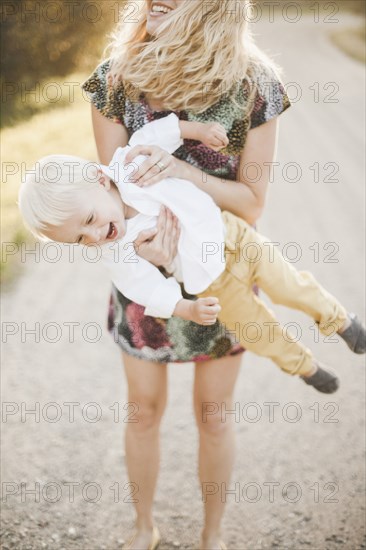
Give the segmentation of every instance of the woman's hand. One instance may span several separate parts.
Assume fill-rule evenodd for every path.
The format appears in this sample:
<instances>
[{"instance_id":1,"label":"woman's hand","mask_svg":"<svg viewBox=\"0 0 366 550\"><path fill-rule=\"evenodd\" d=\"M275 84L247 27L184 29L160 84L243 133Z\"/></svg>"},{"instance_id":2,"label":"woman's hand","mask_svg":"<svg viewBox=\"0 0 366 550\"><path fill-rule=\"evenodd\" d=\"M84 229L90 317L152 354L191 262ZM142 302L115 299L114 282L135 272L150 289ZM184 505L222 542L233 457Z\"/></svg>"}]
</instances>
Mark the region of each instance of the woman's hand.
<instances>
[{"instance_id":1,"label":"woman's hand","mask_svg":"<svg viewBox=\"0 0 366 550\"><path fill-rule=\"evenodd\" d=\"M137 145L129 151L125 158L125 162L128 163L132 162L135 157L139 155L144 155L149 156L138 169L130 178L137 185L142 187L154 184L169 176L179 177L179 168L175 158L166 151L158 146L141 145Z\"/></svg>"},{"instance_id":2,"label":"woman's hand","mask_svg":"<svg viewBox=\"0 0 366 550\"><path fill-rule=\"evenodd\" d=\"M180 234L179 221L170 210L162 205L158 219L156 228L143 231L139 234L134 242L134 247L137 254L157 267L164 267L169 273L169 267L172 263L177 253L178 242Z\"/></svg>"}]
</instances>

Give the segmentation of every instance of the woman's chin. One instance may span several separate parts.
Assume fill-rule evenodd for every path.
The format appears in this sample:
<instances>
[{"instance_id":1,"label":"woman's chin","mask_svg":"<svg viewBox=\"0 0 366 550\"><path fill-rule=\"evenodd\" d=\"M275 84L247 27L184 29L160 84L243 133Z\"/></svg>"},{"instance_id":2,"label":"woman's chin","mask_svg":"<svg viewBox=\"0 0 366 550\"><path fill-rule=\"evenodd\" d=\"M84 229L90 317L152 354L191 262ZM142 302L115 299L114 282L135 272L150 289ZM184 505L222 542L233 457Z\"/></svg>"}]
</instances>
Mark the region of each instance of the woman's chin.
<instances>
[{"instance_id":1,"label":"woman's chin","mask_svg":"<svg viewBox=\"0 0 366 550\"><path fill-rule=\"evenodd\" d=\"M146 26L146 30L150 35L154 35L154 34L161 23L166 20L166 18L165 14L163 15L155 15L153 16L149 14L147 15Z\"/></svg>"},{"instance_id":2,"label":"woman's chin","mask_svg":"<svg viewBox=\"0 0 366 550\"><path fill-rule=\"evenodd\" d=\"M146 30L148 34L153 35L154 35L159 25L159 22L152 20L148 18L146 24Z\"/></svg>"}]
</instances>

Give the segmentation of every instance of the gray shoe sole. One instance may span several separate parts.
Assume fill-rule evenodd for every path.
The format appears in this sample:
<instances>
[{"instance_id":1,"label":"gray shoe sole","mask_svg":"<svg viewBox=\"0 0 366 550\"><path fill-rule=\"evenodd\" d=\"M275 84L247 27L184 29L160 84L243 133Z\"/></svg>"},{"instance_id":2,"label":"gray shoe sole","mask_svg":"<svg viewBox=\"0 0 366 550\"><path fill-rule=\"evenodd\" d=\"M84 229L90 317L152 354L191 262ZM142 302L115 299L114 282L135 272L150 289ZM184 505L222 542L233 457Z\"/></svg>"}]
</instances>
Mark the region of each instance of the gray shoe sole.
<instances>
[{"instance_id":1,"label":"gray shoe sole","mask_svg":"<svg viewBox=\"0 0 366 550\"><path fill-rule=\"evenodd\" d=\"M320 392L330 394L336 392L338 389L340 384L339 379L333 372L322 367L318 363L318 369L312 376L308 377L300 376L301 379L307 384L312 386Z\"/></svg>"},{"instance_id":2,"label":"gray shoe sole","mask_svg":"<svg viewBox=\"0 0 366 550\"><path fill-rule=\"evenodd\" d=\"M343 339L351 350L352 351L357 354L364 354L366 351L366 329L356 315L352 313L348 314L351 321L351 325L342 333L338 333L339 337Z\"/></svg>"}]
</instances>

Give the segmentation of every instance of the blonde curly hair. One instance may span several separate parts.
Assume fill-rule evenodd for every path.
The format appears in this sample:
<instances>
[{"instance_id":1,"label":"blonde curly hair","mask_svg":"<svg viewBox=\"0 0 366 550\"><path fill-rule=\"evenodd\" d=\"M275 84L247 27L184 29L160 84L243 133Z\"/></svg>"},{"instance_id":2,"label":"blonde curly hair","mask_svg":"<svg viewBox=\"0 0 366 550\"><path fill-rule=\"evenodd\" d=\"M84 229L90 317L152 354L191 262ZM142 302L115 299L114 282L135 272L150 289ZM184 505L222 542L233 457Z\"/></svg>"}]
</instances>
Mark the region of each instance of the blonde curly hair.
<instances>
[{"instance_id":1,"label":"blonde curly hair","mask_svg":"<svg viewBox=\"0 0 366 550\"><path fill-rule=\"evenodd\" d=\"M123 84L126 95L133 101L137 101L142 92L146 97L159 101L166 110L178 111L185 110L198 114L204 112L226 95L247 117L253 106L256 93L255 70L257 65L264 64L280 76L281 69L262 51L255 45L249 25L252 17L253 6L250 0L193 0L185 1L169 14L169 18L159 25L154 36L148 33L146 27L147 13L152 0L140 0L137 4L140 8L137 21L126 18L129 7L136 7L136 0L128 0L119 24L106 51L110 52L111 63L108 76L111 83L116 86ZM245 105L237 103L235 98L244 85L247 91Z\"/></svg>"}]
</instances>

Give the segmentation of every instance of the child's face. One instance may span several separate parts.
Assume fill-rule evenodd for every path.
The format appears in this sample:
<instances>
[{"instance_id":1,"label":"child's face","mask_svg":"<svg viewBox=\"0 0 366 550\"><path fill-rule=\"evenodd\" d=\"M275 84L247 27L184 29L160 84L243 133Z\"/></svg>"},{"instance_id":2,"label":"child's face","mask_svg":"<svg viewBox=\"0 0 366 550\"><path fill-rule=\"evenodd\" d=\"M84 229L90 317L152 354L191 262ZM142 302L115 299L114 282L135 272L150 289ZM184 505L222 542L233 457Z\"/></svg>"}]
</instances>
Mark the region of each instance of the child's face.
<instances>
[{"instance_id":1,"label":"child's face","mask_svg":"<svg viewBox=\"0 0 366 550\"><path fill-rule=\"evenodd\" d=\"M79 206L78 211L74 214L60 226L49 226L43 234L54 241L68 243L76 243L86 245L90 245L95 244L102 245L122 238L126 232L125 211L125 206L122 201L119 192L106 176L101 175L99 179L100 186L83 191L77 191L75 194L75 201Z\"/></svg>"}]
</instances>

